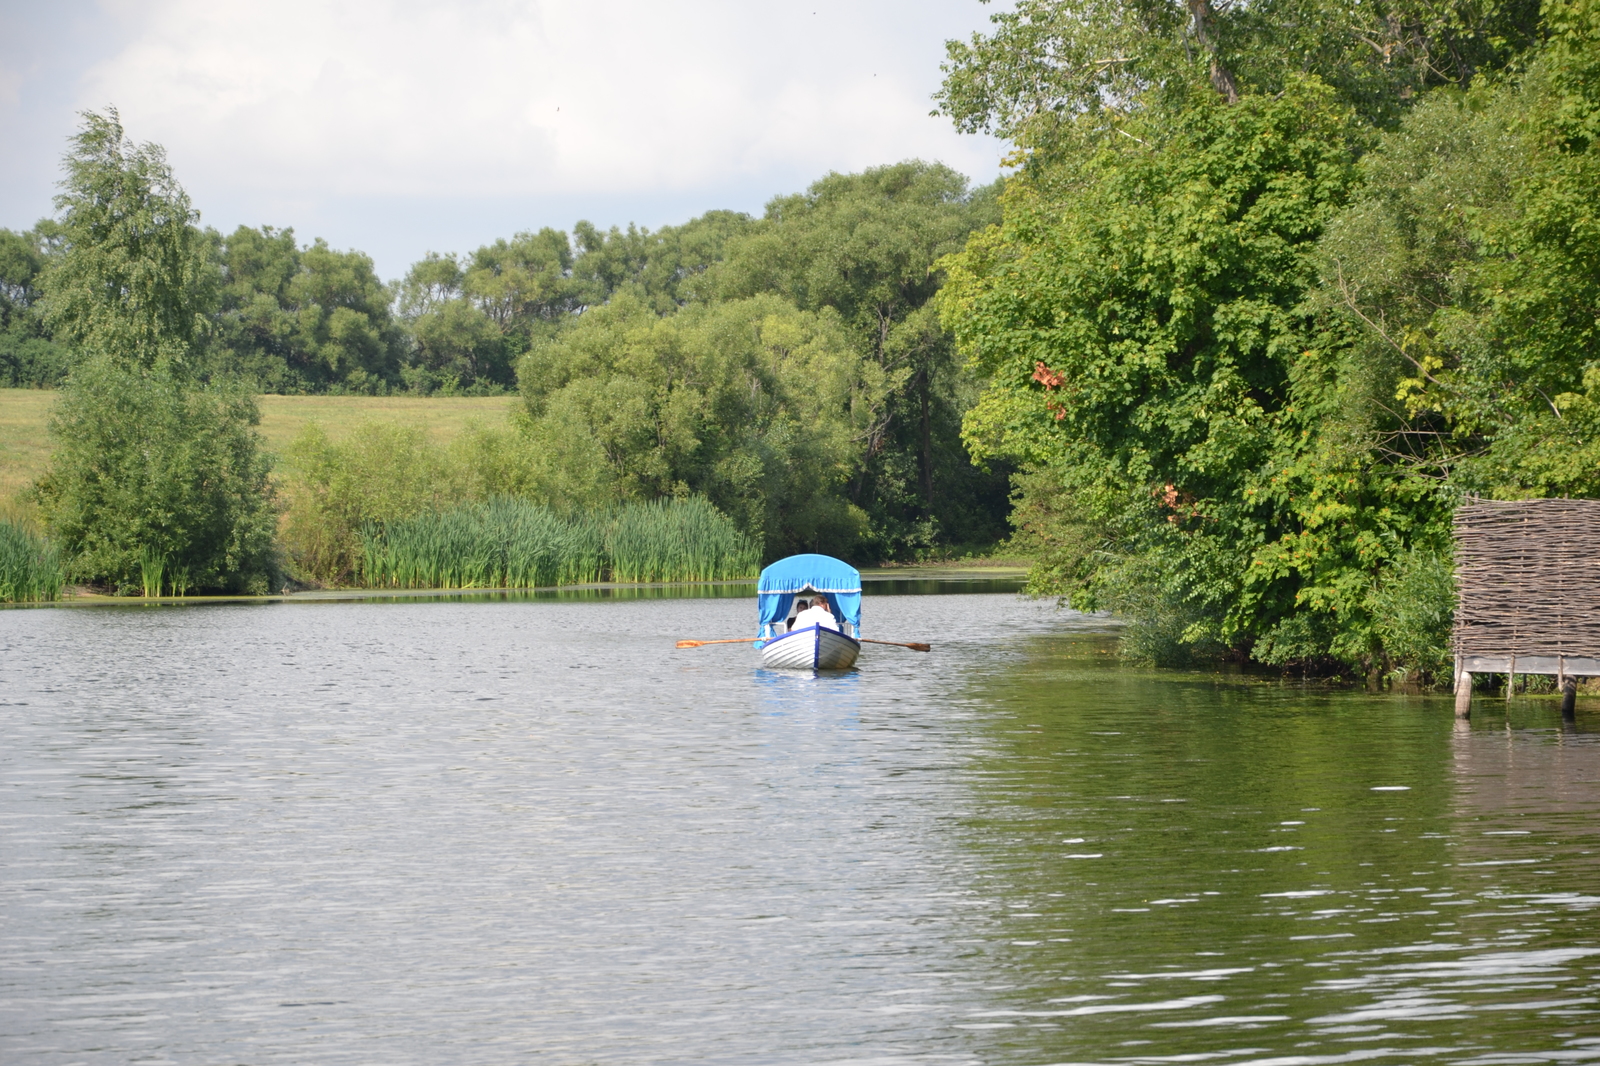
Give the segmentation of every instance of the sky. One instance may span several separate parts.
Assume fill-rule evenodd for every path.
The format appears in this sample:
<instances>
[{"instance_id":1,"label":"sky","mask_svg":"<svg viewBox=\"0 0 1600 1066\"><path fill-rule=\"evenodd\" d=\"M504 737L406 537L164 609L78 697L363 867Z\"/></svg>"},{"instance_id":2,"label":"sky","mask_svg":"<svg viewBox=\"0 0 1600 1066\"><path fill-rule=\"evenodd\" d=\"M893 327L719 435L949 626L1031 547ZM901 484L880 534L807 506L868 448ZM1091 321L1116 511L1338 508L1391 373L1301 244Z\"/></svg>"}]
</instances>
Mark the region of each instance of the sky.
<instances>
[{"instance_id":1,"label":"sky","mask_svg":"<svg viewBox=\"0 0 1600 1066\"><path fill-rule=\"evenodd\" d=\"M116 106L130 138L160 143L206 224L228 232L240 224L292 226L302 243L317 237L371 254L382 277L395 279L426 252L464 252L515 232L588 219L600 225L672 225L716 207L758 213L772 196L798 191L829 171L851 171L913 157L944 162L981 183L996 177L1005 146L987 137L957 134L947 119L930 116L946 39L982 31L999 5L972 0L451 0L47 0L0 0L0 228L25 229L51 213L61 156L83 110Z\"/></svg>"}]
</instances>

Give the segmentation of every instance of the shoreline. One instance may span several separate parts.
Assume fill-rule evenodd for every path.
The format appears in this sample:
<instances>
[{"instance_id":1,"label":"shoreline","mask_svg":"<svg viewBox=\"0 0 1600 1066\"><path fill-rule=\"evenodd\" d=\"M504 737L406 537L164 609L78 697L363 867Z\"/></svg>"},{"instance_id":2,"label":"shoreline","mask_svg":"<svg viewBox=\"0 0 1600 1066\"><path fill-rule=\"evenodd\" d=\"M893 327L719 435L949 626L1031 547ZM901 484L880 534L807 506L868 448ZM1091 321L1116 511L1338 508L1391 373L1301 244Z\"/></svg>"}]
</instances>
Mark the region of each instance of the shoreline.
<instances>
[{"instance_id":1,"label":"shoreline","mask_svg":"<svg viewBox=\"0 0 1600 1066\"><path fill-rule=\"evenodd\" d=\"M527 597L553 598L580 593L582 598L609 598L607 594L693 590L703 594L727 588L729 598L745 594L732 590L741 586L754 586L756 577L694 582L602 582L517 588L405 589L382 588L360 588L314 589L257 596L241 594L227 595L139 597L68 591L55 601L0 603L0 609L111 606L187 606L211 604L246 604L338 602L373 600L420 600L459 597ZM957 564L910 564L861 570L863 584L945 581L953 584L974 581L1023 581L1028 568L1011 560L979 561Z\"/></svg>"}]
</instances>

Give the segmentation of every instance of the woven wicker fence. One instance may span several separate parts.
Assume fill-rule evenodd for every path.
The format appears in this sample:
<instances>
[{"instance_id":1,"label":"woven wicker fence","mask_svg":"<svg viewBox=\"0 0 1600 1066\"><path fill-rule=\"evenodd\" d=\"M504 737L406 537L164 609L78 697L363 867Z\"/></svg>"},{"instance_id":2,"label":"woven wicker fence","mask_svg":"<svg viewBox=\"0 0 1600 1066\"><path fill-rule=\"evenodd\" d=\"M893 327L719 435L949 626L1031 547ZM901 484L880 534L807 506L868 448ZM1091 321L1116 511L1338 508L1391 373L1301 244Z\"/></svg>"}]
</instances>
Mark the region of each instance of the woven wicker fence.
<instances>
[{"instance_id":1,"label":"woven wicker fence","mask_svg":"<svg viewBox=\"0 0 1600 1066\"><path fill-rule=\"evenodd\" d=\"M1458 598L1454 632L1455 653L1462 658L1600 658L1600 500L1543 499L1511 502L1473 502L1458 508L1454 520Z\"/></svg>"}]
</instances>

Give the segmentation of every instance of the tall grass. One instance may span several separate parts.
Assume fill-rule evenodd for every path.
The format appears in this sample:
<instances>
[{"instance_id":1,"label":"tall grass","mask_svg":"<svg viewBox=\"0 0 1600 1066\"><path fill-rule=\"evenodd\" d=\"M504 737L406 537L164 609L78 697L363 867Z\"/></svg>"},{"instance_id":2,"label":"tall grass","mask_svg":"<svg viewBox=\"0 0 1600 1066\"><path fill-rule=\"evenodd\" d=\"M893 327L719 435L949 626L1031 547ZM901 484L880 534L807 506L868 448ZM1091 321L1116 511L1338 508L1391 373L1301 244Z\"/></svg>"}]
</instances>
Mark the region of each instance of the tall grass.
<instances>
[{"instance_id":1,"label":"tall grass","mask_svg":"<svg viewBox=\"0 0 1600 1066\"><path fill-rule=\"evenodd\" d=\"M725 515L703 498L628 504L611 515L605 541L612 580L622 582L714 580L755 576L759 569L759 552L752 540L739 532Z\"/></svg>"},{"instance_id":2,"label":"tall grass","mask_svg":"<svg viewBox=\"0 0 1600 1066\"><path fill-rule=\"evenodd\" d=\"M174 565L169 557L146 547L140 556L139 565L142 596L149 598L160 597L165 589L173 596L184 597L193 583L190 568Z\"/></svg>"},{"instance_id":3,"label":"tall grass","mask_svg":"<svg viewBox=\"0 0 1600 1066\"><path fill-rule=\"evenodd\" d=\"M162 589L164 576L167 564L167 557L149 548L144 548L139 562L142 593L143 597L160 597Z\"/></svg>"},{"instance_id":4,"label":"tall grass","mask_svg":"<svg viewBox=\"0 0 1600 1066\"><path fill-rule=\"evenodd\" d=\"M614 511L564 516L540 505L504 498L382 524L370 522L363 527L361 580L369 587L424 588L525 588L600 581L603 577L625 582L710 580L754 576L759 567L759 548L709 503L700 499L626 505Z\"/></svg>"},{"instance_id":5,"label":"tall grass","mask_svg":"<svg viewBox=\"0 0 1600 1066\"><path fill-rule=\"evenodd\" d=\"M59 598L64 582L63 569L58 551L51 542L30 532L22 526L0 518L0 602L21 602L53 600Z\"/></svg>"}]
</instances>

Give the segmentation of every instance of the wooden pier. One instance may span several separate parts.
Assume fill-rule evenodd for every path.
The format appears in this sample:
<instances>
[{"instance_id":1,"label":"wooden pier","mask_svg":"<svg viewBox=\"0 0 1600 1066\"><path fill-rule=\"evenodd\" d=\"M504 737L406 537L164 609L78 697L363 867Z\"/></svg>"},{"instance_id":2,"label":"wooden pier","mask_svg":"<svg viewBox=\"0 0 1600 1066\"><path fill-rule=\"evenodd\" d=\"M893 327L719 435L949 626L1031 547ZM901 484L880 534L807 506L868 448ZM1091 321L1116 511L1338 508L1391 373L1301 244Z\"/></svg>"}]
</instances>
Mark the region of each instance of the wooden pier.
<instances>
[{"instance_id":1,"label":"wooden pier","mask_svg":"<svg viewBox=\"0 0 1600 1066\"><path fill-rule=\"evenodd\" d=\"M1454 628L1456 715L1466 717L1470 710L1473 675L1481 673L1508 674L1507 695L1511 695L1517 674L1554 675L1563 694L1562 714L1573 713L1577 677L1600 677L1600 500L1541 499L1524 501L1473 501L1458 508L1455 517L1457 604Z\"/></svg>"}]
</instances>

